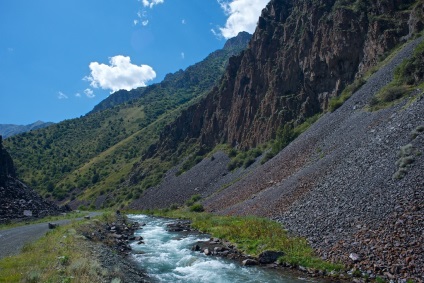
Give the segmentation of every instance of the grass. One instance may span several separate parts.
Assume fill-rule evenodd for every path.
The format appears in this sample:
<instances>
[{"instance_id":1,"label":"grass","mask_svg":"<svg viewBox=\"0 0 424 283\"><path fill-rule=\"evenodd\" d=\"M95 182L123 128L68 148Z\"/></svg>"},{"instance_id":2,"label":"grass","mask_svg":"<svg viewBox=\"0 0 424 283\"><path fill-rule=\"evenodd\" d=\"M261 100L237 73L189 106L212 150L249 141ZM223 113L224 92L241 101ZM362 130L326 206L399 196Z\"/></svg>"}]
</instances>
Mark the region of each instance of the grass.
<instances>
[{"instance_id":1,"label":"grass","mask_svg":"<svg viewBox=\"0 0 424 283\"><path fill-rule=\"evenodd\" d=\"M345 101L351 97L353 93L357 91L361 87L365 84L366 80L362 79L364 78L360 78L355 80L352 84L348 85L342 92L340 96L337 96L330 99L328 108L330 112L333 112L341 106Z\"/></svg>"},{"instance_id":2,"label":"grass","mask_svg":"<svg viewBox=\"0 0 424 283\"><path fill-rule=\"evenodd\" d=\"M89 221L80 221L64 226L60 226L54 230L50 230L45 236L34 242L24 246L21 254L5 258L0 261L0 282L79 282L83 283L104 281L109 272L101 266L97 259L93 257L85 239L77 231L82 227L96 221L101 222L97 218ZM106 214L99 218L104 221L110 216Z\"/></svg>"},{"instance_id":3,"label":"grass","mask_svg":"<svg viewBox=\"0 0 424 283\"><path fill-rule=\"evenodd\" d=\"M336 270L339 271L343 269L342 264L335 264L324 261L315 255L312 248L308 244L306 239L298 237L290 237L285 229L278 223L264 218L254 217L217 216L203 212L201 213L190 212L186 209L181 209L177 210L165 210L152 212L155 215L174 218L190 219L194 228L218 238L225 239L235 244L240 251L253 256L257 256L262 252L268 250L283 251L285 255L278 260L296 266L300 265L305 267L328 271Z\"/></svg>"},{"instance_id":4,"label":"grass","mask_svg":"<svg viewBox=\"0 0 424 283\"><path fill-rule=\"evenodd\" d=\"M293 126L292 123L287 123L282 127L278 129L275 140L271 142L271 147L265 155L263 159L261 160L261 164L263 164L272 158L288 145L300 135L304 132L321 117L321 113L320 113L308 118L302 123L296 126Z\"/></svg>"}]
</instances>

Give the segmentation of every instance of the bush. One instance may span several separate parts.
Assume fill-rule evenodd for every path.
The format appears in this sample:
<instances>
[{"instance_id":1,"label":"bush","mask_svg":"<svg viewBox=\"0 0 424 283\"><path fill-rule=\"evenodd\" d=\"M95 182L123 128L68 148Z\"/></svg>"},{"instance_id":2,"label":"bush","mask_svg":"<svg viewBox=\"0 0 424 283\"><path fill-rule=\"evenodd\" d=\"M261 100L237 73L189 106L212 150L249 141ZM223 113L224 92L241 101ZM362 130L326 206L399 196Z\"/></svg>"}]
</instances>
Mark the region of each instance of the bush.
<instances>
[{"instance_id":1,"label":"bush","mask_svg":"<svg viewBox=\"0 0 424 283\"><path fill-rule=\"evenodd\" d=\"M201 199L201 196L198 194L194 195L190 198L190 199L186 201L186 205L189 206L193 205L193 204Z\"/></svg>"},{"instance_id":2,"label":"bush","mask_svg":"<svg viewBox=\"0 0 424 283\"><path fill-rule=\"evenodd\" d=\"M191 205L189 210L192 212L203 212L204 210L203 205L199 203L195 203L197 204L193 204L192 207Z\"/></svg>"},{"instance_id":3,"label":"bush","mask_svg":"<svg viewBox=\"0 0 424 283\"><path fill-rule=\"evenodd\" d=\"M382 102L391 102L396 100L402 97L408 92L408 88L407 87L402 85L403 86L395 86L385 89L381 92L380 97Z\"/></svg>"}]
</instances>

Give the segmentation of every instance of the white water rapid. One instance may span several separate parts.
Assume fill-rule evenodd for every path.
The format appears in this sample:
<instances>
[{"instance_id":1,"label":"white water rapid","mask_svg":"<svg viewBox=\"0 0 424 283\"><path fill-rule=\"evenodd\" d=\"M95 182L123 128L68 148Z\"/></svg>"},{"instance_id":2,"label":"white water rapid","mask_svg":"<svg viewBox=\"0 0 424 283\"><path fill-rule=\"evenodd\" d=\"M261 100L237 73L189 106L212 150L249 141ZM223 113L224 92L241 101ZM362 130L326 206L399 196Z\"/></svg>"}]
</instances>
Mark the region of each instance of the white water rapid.
<instances>
[{"instance_id":1,"label":"white water rapid","mask_svg":"<svg viewBox=\"0 0 424 283\"><path fill-rule=\"evenodd\" d=\"M129 218L134 221L147 224L140 229L136 231L135 236L139 236L143 237L144 244L139 245L135 243L131 244L134 258L153 280L161 282L191 282L195 283L208 282L218 283L222 282L241 282L245 283L256 282L277 282L282 283L319 282L308 278L301 278L288 274L283 274L274 270L261 268L256 266L252 267L244 267L237 262L214 256L207 256L199 252L191 251L191 247L199 241L205 241L210 238L202 234L190 233L167 232L166 227L167 224L175 222L174 220L152 217L144 215L129 215Z\"/></svg>"}]
</instances>

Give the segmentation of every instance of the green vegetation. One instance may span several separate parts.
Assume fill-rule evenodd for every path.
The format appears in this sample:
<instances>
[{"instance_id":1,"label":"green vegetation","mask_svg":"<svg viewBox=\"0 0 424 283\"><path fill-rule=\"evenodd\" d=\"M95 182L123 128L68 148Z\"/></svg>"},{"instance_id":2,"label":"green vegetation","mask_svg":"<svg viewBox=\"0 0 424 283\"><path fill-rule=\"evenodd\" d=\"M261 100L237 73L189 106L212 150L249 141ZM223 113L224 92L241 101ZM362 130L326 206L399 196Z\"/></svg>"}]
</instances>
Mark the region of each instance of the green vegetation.
<instances>
[{"instance_id":1,"label":"green vegetation","mask_svg":"<svg viewBox=\"0 0 424 283\"><path fill-rule=\"evenodd\" d=\"M231 171L237 168L238 168L242 167L246 169L247 168L255 162L258 157L262 155L262 149L260 148L254 148L249 150L245 151L233 149L230 150L228 154L231 159L227 166L227 169Z\"/></svg>"},{"instance_id":2,"label":"green vegetation","mask_svg":"<svg viewBox=\"0 0 424 283\"><path fill-rule=\"evenodd\" d=\"M416 48L412 57L403 61L395 70L394 78L393 81L379 91L369 102L370 110L374 111L392 106L394 104L418 89L424 89L424 42L422 42ZM420 93L417 90L417 94L423 94Z\"/></svg>"},{"instance_id":3,"label":"green vegetation","mask_svg":"<svg viewBox=\"0 0 424 283\"><path fill-rule=\"evenodd\" d=\"M340 96L338 96L334 97L329 100L328 109L331 112L333 112L341 106L345 101L351 97L353 93L354 93L358 90L364 85L366 81L362 78L358 79L356 79L353 83L347 86L342 92Z\"/></svg>"},{"instance_id":4,"label":"green vegetation","mask_svg":"<svg viewBox=\"0 0 424 283\"><path fill-rule=\"evenodd\" d=\"M278 129L277 134L275 139L272 143L271 148L266 154L261 162L264 163L273 157L277 154L301 134L304 132L321 117L321 114L317 114L308 118L302 123L294 127L292 123L288 123Z\"/></svg>"},{"instance_id":5,"label":"green vegetation","mask_svg":"<svg viewBox=\"0 0 424 283\"><path fill-rule=\"evenodd\" d=\"M264 218L252 217L216 216L206 213L197 213L189 212L189 209L155 211L154 215L176 218L190 219L194 228L218 238L225 239L235 244L237 248L245 253L255 256L266 250L284 251L285 255L278 260L285 262L295 266L301 266L330 271L335 270L339 271L344 267L340 264L334 264L326 262L315 256L313 251L305 239L297 237L289 237L286 230L278 223Z\"/></svg>"},{"instance_id":6,"label":"green vegetation","mask_svg":"<svg viewBox=\"0 0 424 283\"><path fill-rule=\"evenodd\" d=\"M93 255L89 247L89 243L85 239L78 231L95 222L100 223L96 218L95 220L75 222L66 226L62 226L50 231L43 237L36 242L25 245L21 254L0 260L0 282L96 282L103 282L106 277L114 277L113 271L106 270ZM112 216L106 214L100 218L103 222Z\"/></svg>"}]
</instances>

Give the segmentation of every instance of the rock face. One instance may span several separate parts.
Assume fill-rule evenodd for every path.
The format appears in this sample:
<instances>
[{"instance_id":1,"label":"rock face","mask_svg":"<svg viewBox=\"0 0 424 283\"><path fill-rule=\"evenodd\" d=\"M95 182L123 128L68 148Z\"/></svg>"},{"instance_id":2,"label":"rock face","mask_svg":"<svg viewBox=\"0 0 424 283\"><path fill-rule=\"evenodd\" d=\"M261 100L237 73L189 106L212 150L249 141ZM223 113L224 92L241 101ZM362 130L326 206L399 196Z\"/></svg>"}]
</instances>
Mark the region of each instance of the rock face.
<instances>
[{"instance_id":1,"label":"rock face","mask_svg":"<svg viewBox=\"0 0 424 283\"><path fill-rule=\"evenodd\" d=\"M15 170L12 159L6 150L2 147L2 139L0 135L0 223L4 223L12 220L33 218L42 217L49 215L55 215L64 211L57 206L45 200L34 191L21 182L16 177Z\"/></svg>"},{"instance_id":2,"label":"rock face","mask_svg":"<svg viewBox=\"0 0 424 283\"><path fill-rule=\"evenodd\" d=\"M385 53L423 28L422 11L422 4L413 6L413 1L392 1L382 0L365 2L367 1L291 1L271 1L263 11L256 30L247 49L241 55L231 58L225 74L219 85L205 98L185 111L177 120L164 130L157 148L157 152L175 151L181 142L191 140L210 147L223 142L243 148L251 147L267 141L274 136L277 128L288 122L300 122L305 118L327 108L329 98L340 94L341 90L355 78L361 76L374 65Z\"/></svg>"},{"instance_id":3,"label":"rock face","mask_svg":"<svg viewBox=\"0 0 424 283\"><path fill-rule=\"evenodd\" d=\"M15 167L14 169L13 161L10 156L8 152L3 148L2 141L2 137L0 134L0 186L4 186L9 176L13 178L16 177Z\"/></svg>"}]
</instances>

